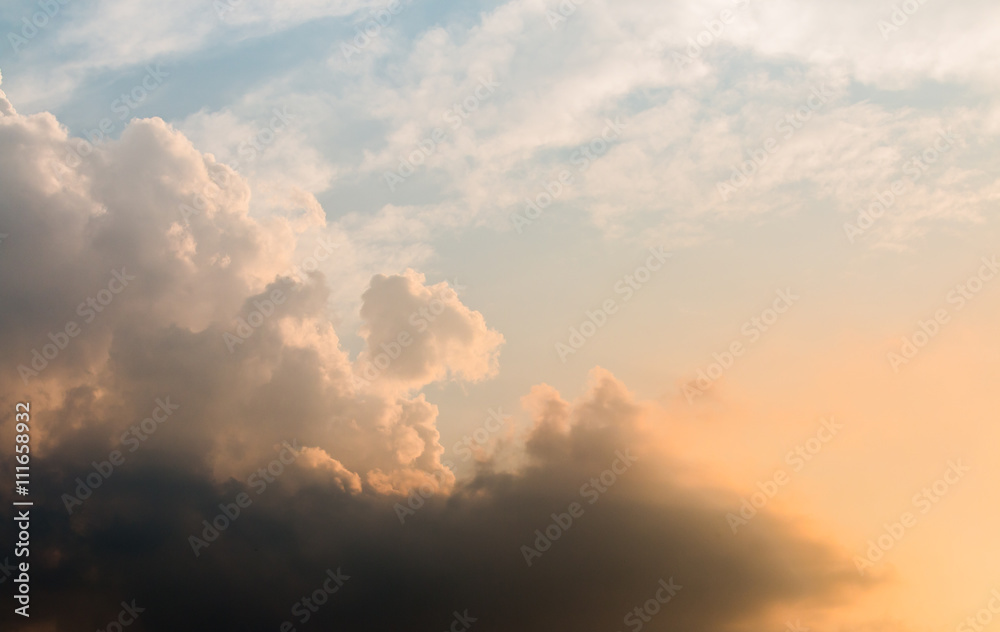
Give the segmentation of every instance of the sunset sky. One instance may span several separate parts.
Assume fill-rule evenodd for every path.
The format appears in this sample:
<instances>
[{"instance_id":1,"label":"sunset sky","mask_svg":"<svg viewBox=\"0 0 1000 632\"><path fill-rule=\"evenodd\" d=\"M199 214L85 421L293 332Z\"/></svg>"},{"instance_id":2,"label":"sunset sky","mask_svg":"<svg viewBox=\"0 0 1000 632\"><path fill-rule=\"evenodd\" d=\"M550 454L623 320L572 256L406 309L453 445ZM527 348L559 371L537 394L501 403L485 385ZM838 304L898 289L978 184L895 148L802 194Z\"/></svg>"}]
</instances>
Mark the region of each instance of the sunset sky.
<instances>
[{"instance_id":1,"label":"sunset sky","mask_svg":"<svg viewBox=\"0 0 1000 632\"><path fill-rule=\"evenodd\" d=\"M0 441L3 628L31 632L116 629L128 603L141 606L128 630L261 630L783 632L980 632L1000 628L1000 481L997 379L1000 374L1000 180L1000 6L991 2L512 0L508 1L18 0L0 4ZM15 614L15 425L15 404L31 402L31 617Z\"/></svg>"}]
</instances>

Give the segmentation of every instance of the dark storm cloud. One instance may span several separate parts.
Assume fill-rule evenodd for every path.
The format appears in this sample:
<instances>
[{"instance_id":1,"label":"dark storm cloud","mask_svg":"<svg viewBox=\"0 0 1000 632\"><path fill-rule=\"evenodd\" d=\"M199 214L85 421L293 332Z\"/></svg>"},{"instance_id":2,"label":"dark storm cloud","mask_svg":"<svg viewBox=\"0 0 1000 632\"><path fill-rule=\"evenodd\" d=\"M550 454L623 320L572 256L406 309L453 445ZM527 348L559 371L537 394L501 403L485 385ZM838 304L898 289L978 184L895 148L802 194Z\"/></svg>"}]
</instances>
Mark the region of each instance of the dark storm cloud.
<instances>
[{"instance_id":1,"label":"dark storm cloud","mask_svg":"<svg viewBox=\"0 0 1000 632\"><path fill-rule=\"evenodd\" d=\"M327 484L305 482L292 491L280 480L259 495L243 483L212 485L200 476L186 474L168 459L150 459L114 474L70 519L55 499L75 483L69 476L48 479L37 495L53 500L35 512L36 556L47 561L34 575L38 618L58 621L60 630L92 628L108 618L121 599L134 599L146 609L140 630L277 630L286 619L307 630L292 613L293 604L319 588L328 568L351 577L315 616L311 629L374 630L446 630L454 610L470 612L480 630L621 629L624 615L653 596L659 580L673 578L683 589L648 625L647 630L715 630L750 619L769 606L826 598L858 581L852 569L820 544L804 541L780 524L760 517L755 531L734 539L714 504L661 481L651 489L655 467L639 461L590 506L578 487L610 466L615 457L610 450L600 458L535 467L519 475L483 475L447 498L435 498L400 525L390 499L347 495ZM583 504L584 512L529 568L522 552L572 502ZM254 501L197 556L188 537L205 534L204 520L212 521L242 491ZM79 458L75 469L88 470L87 458Z\"/></svg>"}]
</instances>

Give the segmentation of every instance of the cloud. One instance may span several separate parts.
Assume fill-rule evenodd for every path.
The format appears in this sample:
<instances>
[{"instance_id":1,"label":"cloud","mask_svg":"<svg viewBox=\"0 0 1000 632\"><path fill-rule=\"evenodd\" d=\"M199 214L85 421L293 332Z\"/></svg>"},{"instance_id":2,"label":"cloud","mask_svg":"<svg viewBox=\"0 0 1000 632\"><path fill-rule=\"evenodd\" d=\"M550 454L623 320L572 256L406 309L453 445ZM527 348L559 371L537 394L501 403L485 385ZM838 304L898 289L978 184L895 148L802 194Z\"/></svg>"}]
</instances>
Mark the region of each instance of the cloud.
<instances>
[{"instance_id":1,"label":"cloud","mask_svg":"<svg viewBox=\"0 0 1000 632\"><path fill-rule=\"evenodd\" d=\"M97 0L90 3L67 3L49 20L38 37L15 49L18 61L38 66L52 64L51 71L44 76L26 77L25 92L47 103L63 99L97 73L169 59L181 59L224 41L233 44L280 34L310 21L333 17L345 18L365 8L367 4L359 0L322 1L318 0L297 0L277 4L263 0L213 0L209 2L186 0L141 10L133 4L119 0ZM11 23L13 34L23 30L19 14ZM61 51L73 51L69 58L58 58ZM26 9L23 17L28 18L33 14Z\"/></svg>"},{"instance_id":2,"label":"cloud","mask_svg":"<svg viewBox=\"0 0 1000 632\"><path fill-rule=\"evenodd\" d=\"M830 606L864 586L847 558L772 516L760 515L740 538L732 537L722 515L732 500L724 491L678 484L659 444L649 441L653 425L663 422L650 405L638 402L607 371L595 370L585 394L568 404L550 387L537 387L525 402L534 412L530 463L513 475L483 471L445 495L433 496L401 525L391 497L344 492L344 486L292 468L261 496L235 480L220 486L167 460L144 459L107 482L69 522L55 502L37 508L36 521L49 529L40 557L40 593L64 606L45 610L61 629L107 620L121 599L137 599L147 629L167 629L193 617L204 630L265 630L295 618L293 605L316 590L329 569L339 569L351 578L310 623L348 629L384 630L447 627L453 612L468 613L482 630L547 630L555 624L588 629L616 629L634 607L643 605L668 578L682 589L650 626L656 630L750 629L773 624L768 613L775 608L796 608L800 612ZM195 558L187 541L242 491L254 502ZM43 470L37 494L55 499L87 457L64 455ZM574 501L584 509L546 549L537 540ZM523 547L538 545L545 552L526 565ZM621 470L621 455L635 462ZM564 422L551 427L553 414Z\"/></svg>"},{"instance_id":3,"label":"cloud","mask_svg":"<svg viewBox=\"0 0 1000 632\"><path fill-rule=\"evenodd\" d=\"M502 337L446 283L430 284L416 271L374 276L361 301L363 353L351 360L327 311L330 290L323 274L287 275L306 225L280 215L251 218L247 183L160 119L133 120L120 139L104 144L71 169L63 161L71 141L51 114L18 115L2 100L0 124L0 228L11 235L0 255L17 266L0 265L0 289L11 307L0 315L0 352L13 360L1 367L0 407L7 410L30 393L32 416L33 571L37 623L60 630L108 624L124 599L144 608L140 624L147 629L271 630L297 617L293 605L319 588L328 570L341 568L350 579L313 618L345 630L388 630L448 626L454 612L469 612L481 630L614 629L630 609L645 602L661 580L673 577L683 590L649 629L705 631L763 624L776 607L823 607L863 587L846 555L780 515L762 515L735 539L724 518L736 494L704 484L681 483L665 438L670 420L603 369L595 369L585 393L570 403L549 385L537 385L522 401L533 422L513 471L501 471L487 454L472 479L458 481L442 459L437 408L418 389L439 380L479 381L496 375ZM416 329L379 380L359 381L357 369L411 326ZM186 216L180 209L216 179L223 183L200 212ZM576 521L545 548L540 535L570 511ZM13 521L5 508L0 535L13 538ZM424 500L401 524L401 505ZM12 459L4 458L3 475L12 477ZM36 362L35 376L17 369Z\"/></svg>"},{"instance_id":4,"label":"cloud","mask_svg":"<svg viewBox=\"0 0 1000 632\"><path fill-rule=\"evenodd\" d=\"M120 140L102 144L72 169L63 162L71 143L51 114L21 116L11 112L0 118L0 141L9 149L3 152L3 225L10 236L3 255L20 263L0 269L0 284L15 303L1 317L0 350L16 360L0 369L10 381L44 394L55 411L69 392L88 393L91 409L55 422L70 434L53 433L62 441L71 441L74 427L96 417L107 439L117 439L156 397L169 395L183 404L186 419L212 419L164 433L155 442L165 451L190 441L194 451L221 480L264 457L274 443L293 438L324 451L348 470L338 474L349 488L356 489L354 476L451 479L436 458L442 452L433 422L437 410L421 398L358 392L351 361L334 331L326 309L329 291L318 272L298 281L291 276L299 233L313 226L278 214L255 220L248 212L250 192L243 178L195 150L187 139L158 119L132 121ZM418 362L426 384L449 371L459 379L479 379L496 367L496 354L486 348L501 338L484 327L481 317L451 298L443 320L404 362ZM474 345L462 353L455 345L477 341L490 355L477 363ZM415 293L427 293L411 276L386 278L386 282L405 281ZM200 210L192 199L210 190ZM339 456L359 443L351 458ZM456 328L452 335L440 328L445 323Z\"/></svg>"},{"instance_id":5,"label":"cloud","mask_svg":"<svg viewBox=\"0 0 1000 632\"><path fill-rule=\"evenodd\" d=\"M294 172L309 192L343 207L335 227L358 235L355 263L368 279L386 259L416 268L426 263L431 242L440 231L487 225L496 230L511 230L510 217L566 170L573 176L547 214L595 224L609 237L639 240L656 234L660 242L682 246L702 243L715 223L829 210L849 221L907 169L907 161L946 129L960 139L958 148L924 174L894 213L869 232L863 247L902 248L940 226L982 223L997 196L983 166L995 160L996 106L989 100L960 98L989 90L992 62L961 33L994 9L980 5L922 6L888 41L880 36L877 23L889 14L857 1L834 9L821 4L766 6L755 3L608 3L591 0L552 29L543 2L508 1L474 17L446 14L408 39L396 33L384 47L346 63L339 48L274 78L265 78L250 101L223 110L189 116L184 127L206 139L223 134L204 129L248 127L261 103L287 103L316 129L262 163L276 180ZM777 151L731 196L720 198L719 186L771 137L779 142ZM824 85L832 98L789 138L775 126ZM627 123L626 131L594 159L584 161L582 152L600 137L609 117ZM691 57L687 50L722 10L733 10L736 19ZM926 54L927 29L933 26L947 57ZM408 160L414 172L390 189L384 179ZM340 79L334 89L313 80L317 73L332 73ZM471 101L483 79L497 86L485 98Z\"/></svg>"},{"instance_id":6,"label":"cloud","mask_svg":"<svg viewBox=\"0 0 1000 632\"><path fill-rule=\"evenodd\" d=\"M370 287L363 296L361 315L364 321L362 331L368 346L358 359L359 373L365 378L378 379L379 374L385 378L415 388L452 376L467 381L476 381L495 376L498 370L498 354L504 336L488 328L482 315L469 309L461 303L455 290L445 283L428 287L422 274L409 269L401 275L389 277L378 275L372 278Z\"/></svg>"}]
</instances>

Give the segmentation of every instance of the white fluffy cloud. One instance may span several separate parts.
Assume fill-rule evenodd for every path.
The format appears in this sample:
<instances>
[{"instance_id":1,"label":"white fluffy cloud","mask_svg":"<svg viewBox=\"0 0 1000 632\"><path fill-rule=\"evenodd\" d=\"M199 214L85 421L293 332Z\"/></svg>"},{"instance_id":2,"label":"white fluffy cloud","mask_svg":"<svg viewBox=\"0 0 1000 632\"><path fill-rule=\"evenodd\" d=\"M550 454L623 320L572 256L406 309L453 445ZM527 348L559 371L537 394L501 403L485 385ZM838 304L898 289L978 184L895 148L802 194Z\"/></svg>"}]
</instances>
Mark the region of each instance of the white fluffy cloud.
<instances>
[{"instance_id":1,"label":"white fluffy cloud","mask_svg":"<svg viewBox=\"0 0 1000 632\"><path fill-rule=\"evenodd\" d=\"M396 335L395 326L409 327L412 309L434 309L427 332L413 330L413 343L387 373L387 380L361 381L330 320L326 279L318 273L292 275L297 242L308 243L323 215L306 222L277 212L259 220L249 216L250 189L241 177L193 147L186 138L159 119L134 120L117 141L104 143L71 169L63 161L71 142L52 115L19 116L0 92L0 229L9 234L0 251L0 286L10 303L3 313L0 349L12 362L4 366L7 398L17 397L15 384L35 392L41 428L56 443L95 433L114 446L130 426L147 415L154 399L169 396L181 409L147 449L170 451L186 446L222 479L243 476L274 456L272 446L294 438L301 443L304 462L320 476L333 477L344 490L361 492L363 482L379 493L404 493L420 483L448 489L455 477L441 463L436 407L410 392L439 379L478 380L496 373L501 334L487 328L481 315L463 305L447 284L425 285L423 276L413 271L374 278L363 308L368 354ZM191 200L209 190L204 206Z\"/></svg>"},{"instance_id":2,"label":"white fluffy cloud","mask_svg":"<svg viewBox=\"0 0 1000 632\"><path fill-rule=\"evenodd\" d=\"M555 202L559 209L616 236L652 230L672 244L692 243L712 221L832 209L849 219L876 194L901 176L909 157L924 150L940 130L952 131L960 146L921 178L897 209L865 238L873 246L900 247L942 222L959 224L980 221L996 199L995 185L982 175L996 159L997 109L991 98L995 59L982 42L996 7L982 3L956 5L922 4L894 31L880 32L879 21L893 22L892 9L854 1L845 4L732 2L614 3L592 0L551 26L546 11L557 11L557 3L513 0L458 25L447 14L409 40L395 33L357 59L345 61L341 51L331 49L326 61L301 69L298 81L283 75L260 92L307 105L310 127L352 138L353 146L323 152L325 170L366 187L357 204L368 211L359 216L349 207L342 223L376 234L388 224L411 236L389 249L422 248L441 226L486 224L509 231L510 217L565 169L574 177ZM778 149L737 194L723 200L718 188L750 154L773 136ZM802 106L812 91L825 86L833 96L788 139L775 124ZM582 149L602 136L608 119L624 121L627 129L594 159L583 161ZM327 72L341 79L332 95L309 78ZM384 182L389 172L404 173L404 181ZM475 96L483 80L496 87ZM321 94L338 107L323 109ZM733 17L720 27L723 10Z\"/></svg>"}]
</instances>

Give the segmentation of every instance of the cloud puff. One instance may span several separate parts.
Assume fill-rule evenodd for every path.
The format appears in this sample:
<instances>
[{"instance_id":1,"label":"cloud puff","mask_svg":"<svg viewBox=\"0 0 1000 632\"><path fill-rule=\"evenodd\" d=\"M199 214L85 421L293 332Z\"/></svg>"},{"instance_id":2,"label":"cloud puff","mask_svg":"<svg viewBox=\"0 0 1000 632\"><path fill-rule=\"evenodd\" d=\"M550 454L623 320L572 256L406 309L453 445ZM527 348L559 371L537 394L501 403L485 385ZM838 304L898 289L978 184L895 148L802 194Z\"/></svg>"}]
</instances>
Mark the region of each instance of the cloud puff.
<instances>
[{"instance_id":1,"label":"cloud puff","mask_svg":"<svg viewBox=\"0 0 1000 632\"><path fill-rule=\"evenodd\" d=\"M367 348L359 358L359 374L366 379L377 380L379 376L412 387L419 387L451 376L468 381L475 381L491 377L497 374L499 349L504 336L487 327L483 316L462 304L454 288L444 282L426 287L424 275L408 269L401 275L389 277L380 274L373 278L369 289L364 293L361 314L363 321L362 332L367 342Z\"/></svg>"}]
</instances>

